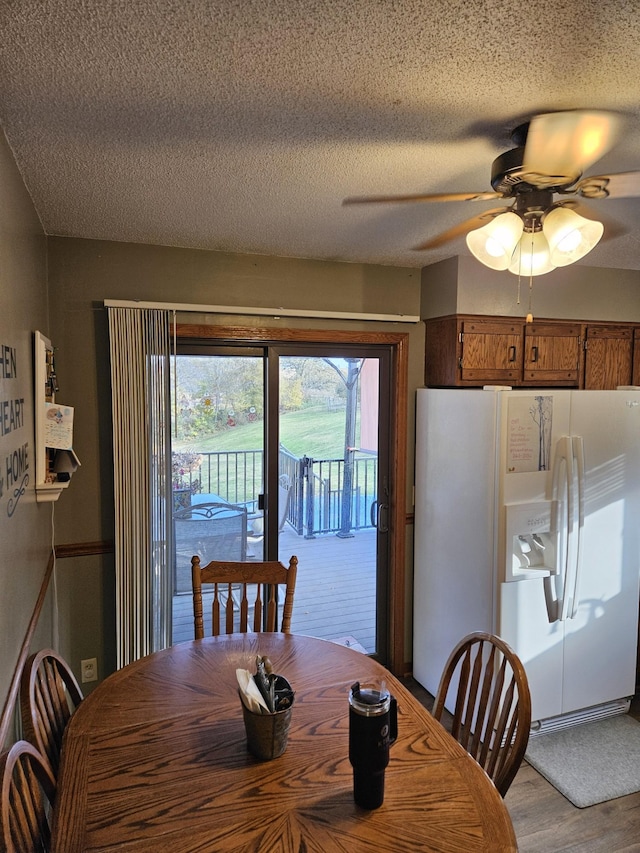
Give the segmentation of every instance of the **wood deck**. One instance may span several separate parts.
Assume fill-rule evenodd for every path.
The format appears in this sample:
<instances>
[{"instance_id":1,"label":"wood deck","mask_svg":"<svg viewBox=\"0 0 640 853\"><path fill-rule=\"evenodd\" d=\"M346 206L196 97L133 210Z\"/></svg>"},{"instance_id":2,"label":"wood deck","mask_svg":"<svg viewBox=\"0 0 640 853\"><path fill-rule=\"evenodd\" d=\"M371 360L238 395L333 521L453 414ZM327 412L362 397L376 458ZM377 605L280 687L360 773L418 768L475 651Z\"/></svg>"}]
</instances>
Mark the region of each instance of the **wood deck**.
<instances>
[{"instance_id":1,"label":"wood deck","mask_svg":"<svg viewBox=\"0 0 640 853\"><path fill-rule=\"evenodd\" d=\"M347 644L359 643L369 654L376 651L376 604L376 531L372 529L356 532L352 538L341 539L332 533L309 540L297 535L291 528L285 527L280 536L280 559L287 565L291 554L298 557L298 570L291 629L294 633L334 640L340 639ZM174 595L173 604L173 644L193 639L193 614L191 593ZM206 633L206 613L212 597L203 595Z\"/></svg>"}]
</instances>

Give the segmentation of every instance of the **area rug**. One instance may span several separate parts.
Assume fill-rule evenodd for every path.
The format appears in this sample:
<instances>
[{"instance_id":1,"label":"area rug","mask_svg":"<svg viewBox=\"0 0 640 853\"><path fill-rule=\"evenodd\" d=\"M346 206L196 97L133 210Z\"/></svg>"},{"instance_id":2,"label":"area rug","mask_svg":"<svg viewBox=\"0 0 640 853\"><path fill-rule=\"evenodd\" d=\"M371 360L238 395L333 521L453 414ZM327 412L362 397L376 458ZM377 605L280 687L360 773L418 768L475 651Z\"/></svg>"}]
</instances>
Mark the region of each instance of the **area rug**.
<instances>
[{"instance_id":1,"label":"area rug","mask_svg":"<svg viewBox=\"0 0 640 853\"><path fill-rule=\"evenodd\" d=\"M582 808L640 791L640 723L626 714L602 720L578 725L567 729L533 737L529 742L525 759L576 807Z\"/></svg>"}]
</instances>

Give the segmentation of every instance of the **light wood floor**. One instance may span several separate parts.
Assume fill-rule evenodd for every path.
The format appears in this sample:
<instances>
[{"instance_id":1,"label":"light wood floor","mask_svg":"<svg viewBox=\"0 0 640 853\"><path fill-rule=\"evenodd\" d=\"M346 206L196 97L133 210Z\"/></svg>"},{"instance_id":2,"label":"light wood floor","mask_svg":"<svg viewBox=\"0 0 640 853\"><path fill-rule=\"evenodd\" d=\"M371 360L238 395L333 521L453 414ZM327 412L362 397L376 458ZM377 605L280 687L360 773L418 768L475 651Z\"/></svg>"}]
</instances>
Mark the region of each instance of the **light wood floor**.
<instances>
[{"instance_id":1,"label":"light wood floor","mask_svg":"<svg viewBox=\"0 0 640 853\"><path fill-rule=\"evenodd\" d=\"M576 808L534 769L525 762L519 770L506 796L505 801L513 822L520 853L640 853L640 792L583 809ZM413 679L407 679L404 684L429 710L434 698ZM632 702L631 715L640 720L640 695Z\"/></svg>"}]
</instances>

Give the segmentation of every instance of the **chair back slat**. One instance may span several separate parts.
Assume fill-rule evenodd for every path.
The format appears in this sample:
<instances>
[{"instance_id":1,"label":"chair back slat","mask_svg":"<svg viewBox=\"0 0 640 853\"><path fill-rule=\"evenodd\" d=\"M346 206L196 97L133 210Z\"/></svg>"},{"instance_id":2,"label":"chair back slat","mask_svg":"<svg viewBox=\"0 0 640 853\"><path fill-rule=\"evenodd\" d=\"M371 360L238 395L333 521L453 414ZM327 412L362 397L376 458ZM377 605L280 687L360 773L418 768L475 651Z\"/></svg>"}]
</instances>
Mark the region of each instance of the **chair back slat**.
<instances>
[{"instance_id":1,"label":"chair back slat","mask_svg":"<svg viewBox=\"0 0 640 853\"><path fill-rule=\"evenodd\" d=\"M38 787L38 782L29 761L21 760L16 763L14 770L12 810L13 822L13 829L15 836L24 846L24 850L30 849L34 839L46 839L48 828L43 810L37 808L35 793Z\"/></svg>"},{"instance_id":2,"label":"chair back slat","mask_svg":"<svg viewBox=\"0 0 640 853\"><path fill-rule=\"evenodd\" d=\"M68 716L66 712L68 701L65 688L64 683L58 672L58 661L55 661L49 657L43 659L42 668L46 676L47 693L50 697L55 728L59 731L63 731L68 721Z\"/></svg>"},{"instance_id":3,"label":"chair back slat","mask_svg":"<svg viewBox=\"0 0 640 853\"><path fill-rule=\"evenodd\" d=\"M269 585L267 588L268 594L268 598L266 618L266 630L272 632L276 629L277 610L276 597L276 585Z\"/></svg>"},{"instance_id":4,"label":"chair back slat","mask_svg":"<svg viewBox=\"0 0 640 853\"><path fill-rule=\"evenodd\" d=\"M234 605L232 585L230 582L227 586L227 600L225 608L225 626L227 634L233 633L234 619Z\"/></svg>"},{"instance_id":5,"label":"chair back slat","mask_svg":"<svg viewBox=\"0 0 640 853\"><path fill-rule=\"evenodd\" d=\"M214 596L212 602L212 617L213 635L220 635L220 600L218 592L218 585L214 584ZM202 600L200 595L199 602L199 619L196 604L196 600L194 595L194 608L195 630L196 639L199 636L204 636L204 631L202 613Z\"/></svg>"},{"instance_id":6,"label":"chair back slat","mask_svg":"<svg viewBox=\"0 0 640 853\"><path fill-rule=\"evenodd\" d=\"M261 594L262 588L262 584L256 584L256 594L254 606L254 613L253 628L254 632L259 632L262 630L263 604Z\"/></svg>"},{"instance_id":7,"label":"chair back slat","mask_svg":"<svg viewBox=\"0 0 640 853\"><path fill-rule=\"evenodd\" d=\"M43 649L29 657L21 674L20 697L21 717L25 739L34 745L39 752L49 761L53 774L57 776L62 740L66 726L72 714L83 698L82 690L67 663L58 653L51 649Z\"/></svg>"},{"instance_id":8,"label":"chair back slat","mask_svg":"<svg viewBox=\"0 0 640 853\"><path fill-rule=\"evenodd\" d=\"M527 747L531 722L531 699L525 670L518 656L503 640L491 634L476 632L461 640L452 652L445 666L431 712L436 719L442 720L447 696L453 684L457 684L452 714L451 733L487 773L504 797L519 767Z\"/></svg>"},{"instance_id":9,"label":"chair back slat","mask_svg":"<svg viewBox=\"0 0 640 853\"><path fill-rule=\"evenodd\" d=\"M278 586L284 586L285 590L280 630L288 632L290 627L297 571L297 558L292 555L288 567L277 561L247 562L212 561L201 567L199 555L192 556L192 574L195 639L204 638L202 593L203 585L213 584L212 617L212 635L219 635L221 631L220 608L225 607L224 629L227 634L236 631L246 632L250 623L250 610L253 609L253 630L259 633L262 629L269 631L278 631ZM263 602L263 588L265 592L266 608Z\"/></svg>"},{"instance_id":10,"label":"chair back slat","mask_svg":"<svg viewBox=\"0 0 640 853\"><path fill-rule=\"evenodd\" d=\"M483 691L481 706L484 710L482 725L477 728L477 747L474 756L485 769L492 761L492 755L498 751L493 749L497 734L497 726L496 722L501 715L508 714L510 703L509 697L504 695L505 661L500 664L497 660L498 651L495 646L483 643L482 646L489 645L489 655L484 675L485 687Z\"/></svg>"},{"instance_id":11,"label":"chair back slat","mask_svg":"<svg viewBox=\"0 0 640 853\"><path fill-rule=\"evenodd\" d=\"M247 595L247 585L246 583L242 585L242 598L240 608L240 631L243 633L248 631L248 619L249 603Z\"/></svg>"},{"instance_id":12,"label":"chair back slat","mask_svg":"<svg viewBox=\"0 0 640 853\"><path fill-rule=\"evenodd\" d=\"M515 734L516 718L513 712L515 701L514 694L515 684L513 679L506 690L503 706L494 728L493 743L494 747L482 763L489 775L494 776L509 758L512 748L512 741ZM495 744L504 744L502 749L495 748Z\"/></svg>"},{"instance_id":13,"label":"chair back slat","mask_svg":"<svg viewBox=\"0 0 640 853\"><path fill-rule=\"evenodd\" d=\"M49 819L55 798L55 780L48 761L27 741L19 741L0 755L1 800L0 811L0 848L7 853L24 853L28 851L48 851L50 847L50 828Z\"/></svg>"}]
</instances>

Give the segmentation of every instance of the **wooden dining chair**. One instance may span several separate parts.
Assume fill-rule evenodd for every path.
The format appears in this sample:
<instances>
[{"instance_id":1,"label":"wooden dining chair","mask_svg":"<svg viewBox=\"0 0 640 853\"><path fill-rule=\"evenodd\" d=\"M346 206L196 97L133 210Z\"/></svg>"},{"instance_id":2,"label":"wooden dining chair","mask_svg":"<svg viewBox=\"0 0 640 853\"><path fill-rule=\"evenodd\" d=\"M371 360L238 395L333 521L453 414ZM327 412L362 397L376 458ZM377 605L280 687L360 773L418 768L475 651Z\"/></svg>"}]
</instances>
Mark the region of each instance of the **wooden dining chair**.
<instances>
[{"instance_id":1,"label":"wooden dining chair","mask_svg":"<svg viewBox=\"0 0 640 853\"><path fill-rule=\"evenodd\" d=\"M7 853L32 853L36 851L44 853L50 849L50 816L55 797L56 783L49 765L31 743L21 740L0 755L0 776L2 787L0 801L0 832L1 850Z\"/></svg>"},{"instance_id":2,"label":"wooden dining chair","mask_svg":"<svg viewBox=\"0 0 640 853\"><path fill-rule=\"evenodd\" d=\"M195 639L202 639L204 635L202 584L213 584L212 617L212 634L254 631L277 631L277 586L285 585L285 592L280 630L287 634L290 630L298 562L297 556L291 556L288 567L278 561L256 562L235 562L213 561L204 566L200 566L200 556L192 556L192 579ZM240 592L239 596L234 596L232 588L237 585ZM253 608L253 619L249 619L249 609ZM221 621L221 610L225 619Z\"/></svg>"},{"instance_id":3,"label":"wooden dining chair","mask_svg":"<svg viewBox=\"0 0 640 853\"><path fill-rule=\"evenodd\" d=\"M63 734L70 717L83 698L82 690L67 663L58 653L51 649L43 649L30 656L26 663L21 675L20 696L20 707L24 737L49 761L53 774L57 776Z\"/></svg>"},{"instance_id":4,"label":"wooden dining chair","mask_svg":"<svg viewBox=\"0 0 640 853\"><path fill-rule=\"evenodd\" d=\"M484 769L504 797L520 765L528 743L531 720L531 701L527 677L521 661L512 649L501 639L488 633L475 632L462 639L452 652L445 666L434 702L432 715L441 722L449 689L455 690L451 734Z\"/></svg>"}]
</instances>

